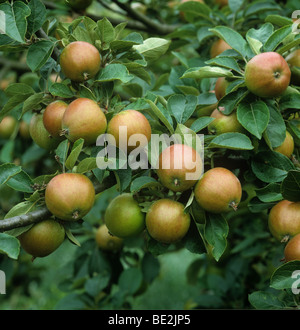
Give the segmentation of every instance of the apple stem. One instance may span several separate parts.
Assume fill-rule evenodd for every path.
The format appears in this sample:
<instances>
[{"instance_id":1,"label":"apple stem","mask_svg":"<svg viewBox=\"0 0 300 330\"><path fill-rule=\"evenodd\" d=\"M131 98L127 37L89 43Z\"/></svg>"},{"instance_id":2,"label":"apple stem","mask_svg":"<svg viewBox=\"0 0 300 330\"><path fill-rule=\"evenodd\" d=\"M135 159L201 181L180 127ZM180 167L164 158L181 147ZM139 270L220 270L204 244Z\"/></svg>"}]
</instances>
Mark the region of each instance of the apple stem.
<instances>
[{"instance_id":1,"label":"apple stem","mask_svg":"<svg viewBox=\"0 0 300 330\"><path fill-rule=\"evenodd\" d=\"M68 130L66 129L64 129L60 131L59 135L62 136L66 136L64 135L68 134Z\"/></svg>"},{"instance_id":2,"label":"apple stem","mask_svg":"<svg viewBox=\"0 0 300 330\"><path fill-rule=\"evenodd\" d=\"M179 183L178 179L175 179L174 181L174 185L177 186L179 185Z\"/></svg>"},{"instance_id":3,"label":"apple stem","mask_svg":"<svg viewBox=\"0 0 300 330\"><path fill-rule=\"evenodd\" d=\"M238 208L236 203L233 201L229 204L230 206L231 207L232 207L234 211L237 211Z\"/></svg>"},{"instance_id":4,"label":"apple stem","mask_svg":"<svg viewBox=\"0 0 300 330\"><path fill-rule=\"evenodd\" d=\"M74 211L72 215L72 218L75 220L77 220L79 216L79 212L78 211Z\"/></svg>"},{"instance_id":5,"label":"apple stem","mask_svg":"<svg viewBox=\"0 0 300 330\"><path fill-rule=\"evenodd\" d=\"M89 79L89 74L86 72L84 72L83 75L85 81Z\"/></svg>"}]
</instances>

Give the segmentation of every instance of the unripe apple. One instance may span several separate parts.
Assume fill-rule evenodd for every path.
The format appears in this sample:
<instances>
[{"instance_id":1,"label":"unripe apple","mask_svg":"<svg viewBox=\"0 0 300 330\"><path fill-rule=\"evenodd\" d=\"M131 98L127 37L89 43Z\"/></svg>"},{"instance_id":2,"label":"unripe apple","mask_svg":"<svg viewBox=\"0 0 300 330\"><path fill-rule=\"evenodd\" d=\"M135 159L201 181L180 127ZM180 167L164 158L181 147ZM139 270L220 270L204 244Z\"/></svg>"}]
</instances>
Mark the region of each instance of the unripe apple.
<instances>
[{"instance_id":1,"label":"unripe apple","mask_svg":"<svg viewBox=\"0 0 300 330\"><path fill-rule=\"evenodd\" d=\"M201 157L197 151L191 147L187 145L181 144L175 144L163 150L159 157L159 163L157 173L162 184L169 189L175 192L180 192L185 191L189 189L194 186L199 179L202 173L203 163Z\"/></svg>"},{"instance_id":2,"label":"unripe apple","mask_svg":"<svg viewBox=\"0 0 300 330\"><path fill-rule=\"evenodd\" d=\"M133 197L130 193L123 193L112 200L109 204L106 210L105 215L105 223L108 229L111 234L120 238L124 238L131 237L135 236L139 234L144 230L145 226L145 215L142 211L137 201Z\"/></svg>"},{"instance_id":3,"label":"unripe apple","mask_svg":"<svg viewBox=\"0 0 300 330\"><path fill-rule=\"evenodd\" d=\"M208 130L210 134L214 134L217 135L229 132L243 132L244 130L242 126L237 119L237 115L235 111L233 112L229 115L224 115L222 112L217 109L215 109L212 113L210 117L215 118L208 126Z\"/></svg>"},{"instance_id":4,"label":"unripe apple","mask_svg":"<svg viewBox=\"0 0 300 330\"><path fill-rule=\"evenodd\" d=\"M274 151L278 152L284 155L289 158L291 157L294 151L294 140L291 134L287 131L286 132L286 137L284 141L279 147L275 148L274 147Z\"/></svg>"},{"instance_id":5,"label":"unripe apple","mask_svg":"<svg viewBox=\"0 0 300 330\"><path fill-rule=\"evenodd\" d=\"M34 257L45 257L49 255L55 251L63 242L65 238L65 230L63 226L59 222L52 220L45 220L33 225L29 230L21 234L18 238L22 247L26 252Z\"/></svg>"},{"instance_id":6,"label":"unripe apple","mask_svg":"<svg viewBox=\"0 0 300 330\"><path fill-rule=\"evenodd\" d=\"M9 139L14 132L15 129L17 125L17 121L14 117L10 116L7 116L3 118L0 124L0 138L5 139Z\"/></svg>"},{"instance_id":7,"label":"unripe apple","mask_svg":"<svg viewBox=\"0 0 300 330\"><path fill-rule=\"evenodd\" d=\"M300 49L297 49L290 53L286 58L287 63L290 65L291 73L291 82L294 84L299 86L300 84Z\"/></svg>"},{"instance_id":8,"label":"unripe apple","mask_svg":"<svg viewBox=\"0 0 300 330\"><path fill-rule=\"evenodd\" d=\"M107 226L104 224L97 229L95 236L95 238L97 245L101 250L115 252L119 251L122 248L123 244L123 239L120 238L113 235L109 233Z\"/></svg>"},{"instance_id":9,"label":"unripe apple","mask_svg":"<svg viewBox=\"0 0 300 330\"><path fill-rule=\"evenodd\" d=\"M286 200L282 200L273 206L269 214L268 223L271 234L279 241L286 240L290 237L292 237L299 233L300 233L300 202L293 202Z\"/></svg>"},{"instance_id":10,"label":"unripe apple","mask_svg":"<svg viewBox=\"0 0 300 330\"><path fill-rule=\"evenodd\" d=\"M62 52L60 56L60 62L61 68L65 76L70 79L76 82L83 82L94 77L99 71L101 66L101 59L100 54L97 48L91 44L87 42L83 41L75 41L66 46Z\"/></svg>"},{"instance_id":11,"label":"unripe apple","mask_svg":"<svg viewBox=\"0 0 300 330\"><path fill-rule=\"evenodd\" d=\"M217 99L219 100L226 95L226 89L229 84L229 81L225 78L227 77L219 77L216 82L215 87L215 94Z\"/></svg>"},{"instance_id":12,"label":"unripe apple","mask_svg":"<svg viewBox=\"0 0 300 330\"><path fill-rule=\"evenodd\" d=\"M260 97L267 98L271 98L280 96L286 89L290 85L291 72L289 67L285 59L279 54L275 52L265 52L267 53L262 53L255 56L246 64L245 71L245 83L248 89L254 94Z\"/></svg>"},{"instance_id":13,"label":"unripe apple","mask_svg":"<svg viewBox=\"0 0 300 330\"><path fill-rule=\"evenodd\" d=\"M151 139L151 127L149 122L147 118L140 112L136 110L124 110L115 115L109 122L107 128L107 133L112 135L115 139L117 148L123 149L122 142L127 146L127 150L130 152L137 147L145 147ZM140 141L140 145L135 145L135 141L131 141L135 134L139 134L143 136L143 140ZM120 128L127 130L127 137L120 136Z\"/></svg>"},{"instance_id":14,"label":"unripe apple","mask_svg":"<svg viewBox=\"0 0 300 330\"><path fill-rule=\"evenodd\" d=\"M232 49L232 47L226 42L222 39L219 39L215 41L214 42L212 45L210 50L210 54L211 58L214 58L224 52L225 50Z\"/></svg>"},{"instance_id":15,"label":"unripe apple","mask_svg":"<svg viewBox=\"0 0 300 330\"><path fill-rule=\"evenodd\" d=\"M45 127L52 137L56 138L60 138L61 137L62 125L62 119L65 111L68 106L64 101L58 100L49 104L46 108L43 114L43 122Z\"/></svg>"},{"instance_id":16,"label":"unripe apple","mask_svg":"<svg viewBox=\"0 0 300 330\"><path fill-rule=\"evenodd\" d=\"M296 234L292 239L290 239L286 245L284 250L285 262L294 261L298 260L299 262L300 260L300 234Z\"/></svg>"},{"instance_id":17,"label":"unripe apple","mask_svg":"<svg viewBox=\"0 0 300 330\"><path fill-rule=\"evenodd\" d=\"M27 140L31 139L31 137L29 127L29 123L25 122L27 121L22 120L19 127L19 133L21 137L25 140Z\"/></svg>"},{"instance_id":18,"label":"unripe apple","mask_svg":"<svg viewBox=\"0 0 300 330\"><path fill-rule=\"evenodd\" d=\"M93 185L89 178L84 175L76 173L64 173L56 176L48 183L45 193L45 202L49 211L58 218L67 221L75 221L80 219L89 213L94 204L95 198L95 190Z\"/></svg>"},{"instance_id":19,"label":"unripe apple","mask_svg":"<svg viewBox=\"0 0 300 330\"><path fill-rule=\"evenodd\" d=\"M236 210L239 203L240 203L242 195L242 188L239 179L229 170L225 168L220 167L216 167L211 169L204 173L202 177L197 183L194 189L195 198L199 205L204 209L209 212L216 213L221 213L228 212L233 209Z\"/></svg>"},{"instance_id":20,"label":"unripe apple","mask_svg":"<svg viewBox=\"0 0 300 330\"><path fill-rule=\"evenodd\" d=\"M58 139L51 137L49 133L44 126L43 121L43 115L41 114L34 114L31 119L29 129L31 137L36 144L40 147L47 150L52 150L56 148L61 141L61 139Z\"/></svg>"},{"instance_id":21,"label":"unripe apple","mask_svg":"<svg viewBox=\"0 0 300 330\"><path fill-rule=\"evenodd\" d=\"M86 145L89 145L95 143L99 135L104 134L107 127L107 123L106 116L96 102L90 99L86 98L78 98L69 104L67 108L64 113L62 121L62 132L70 141L74 142L80 138L84 139Z\"/></svg>"},{"instance_id":22,"label":"unripe apple","mask_svg":"<svg viewBox=\"0 0 300 330\"><path fill-rule=\"evenodd\" d=\"M190 216L187 212L185 214L184 205L176 201L168 199L160 199L152 204L146 216L146 227L149 234L152 238L159 242L163 243L168 244L180 241L187 233L189 229L190 225Z\"/></svg>"}]
</instances>

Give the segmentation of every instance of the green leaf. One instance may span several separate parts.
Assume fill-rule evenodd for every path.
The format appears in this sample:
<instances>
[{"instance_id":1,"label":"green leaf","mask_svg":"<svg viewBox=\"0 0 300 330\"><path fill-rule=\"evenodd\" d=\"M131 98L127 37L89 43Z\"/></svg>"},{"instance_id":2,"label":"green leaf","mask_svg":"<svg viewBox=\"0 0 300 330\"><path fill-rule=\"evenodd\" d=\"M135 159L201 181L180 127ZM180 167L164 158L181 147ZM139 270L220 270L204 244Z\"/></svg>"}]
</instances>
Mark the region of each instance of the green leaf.
<instances>
[{"instance_id":1,"label":"green leaf","mask_svg":"<svg viewBox=\"0 0 300 330\"><path fill-rule=\"evenodd\" d=\"M212 66L216 65L230 70L233 70L239 73L241 72L241 70L235 58L224 56L219 56L205 62L208 64Z\"/></svg>"},{"instance_id":2,"label":"green leaf","mask_svg":"<svg viewBox=\"0 0 300 330\"><path fill-rule=\"evenodd\" d=\"M72 170L82 150L84 144L84 140L82 139L78 139L74 144L70 153L70 154L66 160L65 165L69 170Z\"/></svg>"},{"instance_id":3,"label":"green leaf","mask_svg":"<svg viewBox=\"0 0 300 330\"><path fill-rule=\"evenodd\" d=\"M223 215L219 214L206 213L206 219L204 235L206 240L212 248L212 254L216 261L218 261L224 252L226 248L227 244L227 238L229 231L229 227L227 222Z\"/></svg>"},{"instance_id":4,"label":"green leaf","mask_svg":"<svg viewBox=\"0 0 300 330\"><path fill-rule=\"evenodd\" d=\"M277 152L271 151L264 151L255 155L251 163L252 172L253 171L257 178L264 182L269 183L281 182L287 175L290 170L294 170L294 166L292 162L285 156Z\"/></svg>"},{"instance_id":5,"label":"green leaf","mask_svg":"<svg viewBox=\"0 0 300 330\"><path fill-rule=\"evenodd\" d=\"M281 189L280 184L275 183L271 183L266 186L262 188L254 190L256 191L256 193L257 197L261 200L260 201L267 203L277 201L279 201L283 199L283 197L281 193Z\"/></svg>"},{"instance_id":6,"label":"green leaf","mask_svg":"<svg viewBox=\"0 0 300 330\"><path fill-rule=\"evenodd\" d=\"M20 1L16 1L11 4L7 2L0 5L0 11L3 11L5 15L5 34L12 39L17 41L21 43L25 42L25 36L27 29L27 22L26 18L31 14L30 8L24 3Z\"/></svg>"},{"instance_id":7,"label":"green leaf","mask_svg":"<svg viewBox=\"0 0 300 330\"><path fill-rule=\"evenodd\" d=\"M33 189L31 186L33 183L32 179L30 177L26 172L22 171L19 173L18 173L11 178L6 182L6 184L15 190L27 193L33 193Z\"/></svg>"},{"instance_id":8,"label":"green leaf","mask_svg":"<svg viewBox=\"0 0 300 330\"><path fill-rule=\"evenodd\" d=\"M281 190L283 198L290 201L295 202L299 202L300 200L300 172L296 170L292 170L290 171L289 171L285 179L282 181L281 186Z\"/></svg>"},{"instance_id":9,"label":"green leaf","mask_svg":"<svg viewBox=\"0 0 300 330\"><path fill-rule=\"evenodd\" d=\"M125 65L121 64L110 64L105 67L105 68L101 70L99 75L98 76L95 80L97 82L105 82L119 80L124 83L127 83L133 79L134 77L133 75L129 74L129 72Z\"/></svg>"},{"instance_id":10,"label":"green leaf","mask_svg":"<svg viewBox=\"0 0 300 330\"><path fill-rule=\"evenodd\" d=\"M48 40L42 40L35 43L33 44L29 47L27 55L27 64L32 71L35 72L39 70L47 61L48 59L51 55L54 48L54 44L52 41Z\"/></svg>"},{"instance_id":11,"label":"green leaf","mask_svg":"<svg viewBox=\"0 0 300 330\"><path fill-rule=\"evenodd\" d=\"M144 56L145 60L149 62L149 61L153 61L158 59L167 52L168 49L171 42L172 41L160 38L149 38L145 40L144 40L143 44L139 45L134 45L133 48L134 49Z\"/></svg>"},{"instance_id":12,"label":"green leaf","mask_svg":"<svg viewBox=\"0 0 300 330\"><path fill-rule=\"evenodd\" d=\"M285 263L276 269L272 275L270 281L270 286L275 289L280 290L288 289L297 288L299 289L299 285L298 283L298 287L295 287L297 281L296 281L300 274L299 275L300 265L300 261L293 261Z\"/></svg>"},{"instance_id":13,"label":"green leaf","mask_svg":"<svg viewBox=\"0 0 300 330\"><path fill-rule=\"evenodd\" d=\"M143 278L141 270L137 268L132 267L132 268L125 269L121 274L118 281L118 285L120 290L127 293L128 294L132 295L136 293L141 286Z\"/></svg>"},{"instance_id":14,"label":"green leaf","mask_svg":"<svg viewBox=\"0 0 300 330\"><path fill-rule=\"evenodd\" d=\"M212 140L209 145L210 148L224 148L234 150L251 150L254 148L252 144L250 139L245 135L241 133L233 132L235 133L224 133L219 135Z\"/></svg>"},{"instance_id":15,"label":"green leaf","mask_svg":"<svg viewBox=\"0 0 300 330\"><path fill-rule=\"evenodd\" d=\"M261 51L262 47L274 31L274 28L272 24L268 23L262 25L259 29L255 29L253 28L247 31L246 38L252 50L255 54L259 54Z\"/></svg>"},{"instance_id":16,"label":"green leaf","mask_svg":"<svg viewBox=\"0 0 300 330\"><path fill-rule=\"evenodd\" d=\"M32 95L25 100L23 104L22 113L22 115L29 111L36 110L34 109L40 108L40 105L44 99L45 95L44 92L40 92Z\"/></svg>"},{"instance_id":17,"label":"green leaf","mask_svg":"<svg viewBox=\"0 0 300 330\"><path fill-rule=\"evenodd\" d=\"M264 48L263 48L265 52L270 52L275 51L279 44L283 42L284 39L292 33L292 26L285 26L275 31L268 39L264 45Z\"/></svg>"},{"instance_id":18,"label":"green leaf","mask_svg":"<svg viewBox=\"0 0 300 330\"><path fill-rule=\"evenodd\" d=\"M70 90L68 86L62 83L53 83L49 88L49 92L54 96L56 96L64 98L70 98L74 97L74 95L72 91Z\"/></svg>"},{"instance_id":19,"label":"green leaf","mask_svg":"<svg viewBox=\"0 0 300 330\"><path fill-rule=\"evenodd\" d=\"M7 234L5 233L0 233L0 253L5 254L10 258L17 260L20 252L20 244L19 240L15 237Z\"/></svg>"},{"instance_id":20,"label":"green leaf","mask_svg":"<svg viewBox=\"0 0 300 330\"><path fill-rule=\"evenodd\" d=\"M252 293L248 296L249 301L253 307L259 310L281 310L286 307L285 303L280 300L275 294L268 292L257 291Z\"/></svg>"},{"instance_id":21,"label":"green leaf","mask_svg":"<svg viewBox=\"0 0 300 330\"><path fill-rule=\"evenodd\" d=\"M28 26L27 30L30 35L34 33L40 29L44 23L46 19L47 13L46 8L42 1L38 0L31 0L28 5L29 9L30 7L31 12L30 16L27 18Z\"/></svg>"},{"instance_id":22,"label":"green leaf","mask_svg":"<svg viewBox=\"0 0 300 330\"><path fill-rule=\"evenodd\" d=\"M233 73L230 70L216 66L203 66L205 67L195 68L191 68L184 72L183 77L182 75L181 79L190 78L197 79L210 78L229 77L233 77Z\"/></svg>"},{"instance_id":23,"label":"green leaf","mask_svg":"<svg viewBox=\"0 0 300 330\"><path fill-rule=\"evenodd\" d=\"M214 119L214 118L206 116L199 118L194 121L190 127L190 129L196 132L197 133L209 125Z\"/></svg>"},{"instance_id":24,"label":"green leaf","mask_svg":"<svg viewBox=\"0 0 300 330\"><path fill-rule=\"evenodd\" d=\"M8 180L22 171L22 169L21 167L14 164L4 164L0 165L0 185L1 185L7 182Z\"/></svg>"},{"instance_id":25,"label":"green leaf","mask_svg":"<svg viewBox=\"0 0 300 330\"><path fill-rule=\"evenodd\" d=\"M82 174L90 171L97 168L97 159L93 157L88 157L90 158L86 158L81 161L80 162L77 166L76 172Z\"/></svg>"},{"instance_id":26,"label":"green leaf","mask_svg":"<svg viewBox=\"0 0 300 330\"><path fill-rule=\"evenodd\" d=\"M227 94L220 100L218 104L218 108L223 107L225 111L221 111L226 115L230 114L238 107L239 103L243 101L245 97L249 94L249 90L246 88L242 87L235 90L229 92L228 93L226 89ZM243 85L243 80L242 83Z\"/></svg>"},{"instance_id":27,"label":"green leaf","mask_svg":"<svg viewBox=\"0 0 300 330\"><path fill-rule=\"evenodd\" d=\"M185 96L180 94L174 94L168 99L167 108L169 112L173 114L178 123L180 123L184 124L191 116L194 112L196 108L197 102L197 97L192 95Z\"/></svg>"},{"instance_id":28,"label":"green leaf","mask_svg":"<svg viewBox=\"0 0 300 330\"><path fill-rule=\"evenodd\" d=\"M152 187L161 186L161 184L153 178L151 177L146 176L142 176L133 180L130 186L130 191L133 193L135 193L141 190L142 189Z\"/></svg>"},{"instance_id":29,"label":"green leaf","mask_svg":"<svg viewBox=\"0 0 300 330\"><path fill-rule=\"evenodd\" d=\"M262 101L257 101L252 103L246 102L242 102L238 105L237 112L237 118L243 127L259 139L261 139L262 135L266 128L268 124L270 116L269 109L267 105Z\"/></svg>"},{"instance_id":30,"label":"green leaf","mask_svg":"<svg viewBox=\"0 0 300 330\"><path fill-rule=\"evenodd\" d=\"M106 49L105 44L108 44L114 40L115 36L115 30L113 26L110 22L105 16L103 19L97 22L98 30L97 30L102 44L101 45L102 48Z\"/></svg>"},{"instance_id":31,"label":"green leaf","mask_svg":"<svg viewBox=\"0 0 300 330\"><path fill-rule=\"evenodd\" d=\"M5 94L9 97L12 97L16 95L24 95L33 94L35 93L34 89L30 86L26 84L22 83L12 83L14 84L10 84L5 90Z\"/></svg>"},{"instance_id":32,"label":"green leaf","mask_svg":"<svg viewBox=\"0 0 300 330\"><path fill-rule=\"evenodd\" d=\"M286 126L283 118L281 114L277 109L272 106L269 106L270 116L269 122L266 129L264 133L264 137L266 141L270 148L275 148L281 145L285 139L286 135Z\"/></svg>"},{"instance_id":33,"label":"green leaf","mask_svg":"<svg viewBox=\"0 0 300 330\"><path fill-rule=\"evenodd\" d=\"M280 111L283 111L289 109L299 109L300 99L300 93L291 93L281 97L279 101L279 105Z\"/></svg>"}]
</instances>

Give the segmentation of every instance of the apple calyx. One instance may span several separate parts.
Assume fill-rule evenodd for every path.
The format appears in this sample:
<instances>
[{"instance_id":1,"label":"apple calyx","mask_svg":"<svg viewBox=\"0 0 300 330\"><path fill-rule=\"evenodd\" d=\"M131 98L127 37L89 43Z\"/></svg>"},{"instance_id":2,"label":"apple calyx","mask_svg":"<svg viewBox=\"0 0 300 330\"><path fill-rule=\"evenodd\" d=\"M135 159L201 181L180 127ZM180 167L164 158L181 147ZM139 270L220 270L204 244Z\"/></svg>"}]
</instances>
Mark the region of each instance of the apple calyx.
<instances>
[{"instance_id":1,"label":"apple calyx","mask_svg":"<svg viewBox=\"0 0 300 330\"><path fill-rule=\"evenodd\" d=\"M232 207L233 210L236 211L238 210L238 205L236 204L237 203L233 201L229 203L229 206Z\"/></svg>"},{"instance_id":2,"label":"apple calyx","mask_svg":"<svg viewBox=\"0 0 300 330\"><path fill-rule=\"evenodd\" d=\"M283 243L287 243L289 241L290 237L290 235L285 235L280 242Z\"/></svg>"}]
</instances>

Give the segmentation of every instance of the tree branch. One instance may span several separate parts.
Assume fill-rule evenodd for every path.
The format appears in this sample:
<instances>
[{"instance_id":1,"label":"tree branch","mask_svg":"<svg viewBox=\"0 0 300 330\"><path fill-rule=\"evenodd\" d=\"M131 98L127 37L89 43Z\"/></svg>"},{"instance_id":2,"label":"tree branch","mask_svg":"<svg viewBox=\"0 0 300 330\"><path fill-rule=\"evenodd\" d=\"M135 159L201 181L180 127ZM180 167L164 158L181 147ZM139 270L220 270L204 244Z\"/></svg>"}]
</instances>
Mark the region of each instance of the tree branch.
<instances>
[{"instance_id":1,"label":"tree branch","mask_svg":"<svg viewBox=\"0 0 300 330\"><path fill-rule=\"evenodd\" d=\"M0 232L4 232L13 229L21 227L40 222L47 219L51 217L52 215L46 206L39 209L26 214L24 214L3 220L0 220ZM111 177L106 177L101 184L98 183L94 184L96 194L100 193L110 188L116 184L116 181L111 179Z\"/></svg>"}]
</instances>

